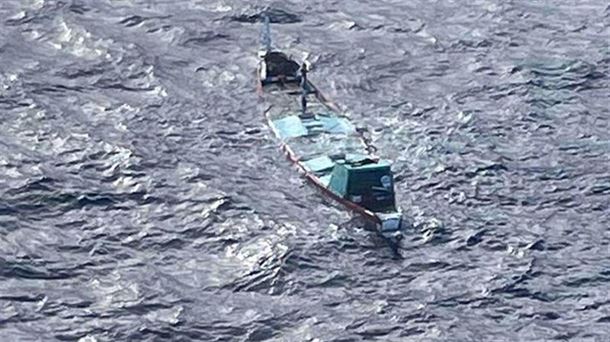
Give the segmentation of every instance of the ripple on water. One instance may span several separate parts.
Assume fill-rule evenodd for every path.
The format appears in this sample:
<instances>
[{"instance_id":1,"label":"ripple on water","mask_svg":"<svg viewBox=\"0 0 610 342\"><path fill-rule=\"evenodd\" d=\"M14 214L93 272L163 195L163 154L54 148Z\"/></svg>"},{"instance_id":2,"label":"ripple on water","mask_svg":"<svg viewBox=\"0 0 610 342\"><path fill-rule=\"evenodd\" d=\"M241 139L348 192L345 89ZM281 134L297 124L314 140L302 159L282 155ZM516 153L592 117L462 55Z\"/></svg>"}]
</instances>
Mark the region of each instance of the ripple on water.
<instances>
[{"instance_id":1,"label":"ripple on water","mask_svg":"<svg viewBox=\"0 0 610 342\"><path fill-rule=\"evenodd\" d=\"M608 309L609 143L607 28L608 5L599 1L540 3L489 1L467 2L381 1L248 4L243 1L93 1L3 0L0 39L0 205L0 336L12 340L127 341L151 340L336 341L486 341L607 340ZM363 221L325 199L305 182L282 156L263 121L253 83L260 23L265 11L271 17L274 45L315 63L312 79L341 105L357 125L366 127L381 156L394 161L398 202L412 222L402 248L393 252Z\"/></svg>"}]
</instances>

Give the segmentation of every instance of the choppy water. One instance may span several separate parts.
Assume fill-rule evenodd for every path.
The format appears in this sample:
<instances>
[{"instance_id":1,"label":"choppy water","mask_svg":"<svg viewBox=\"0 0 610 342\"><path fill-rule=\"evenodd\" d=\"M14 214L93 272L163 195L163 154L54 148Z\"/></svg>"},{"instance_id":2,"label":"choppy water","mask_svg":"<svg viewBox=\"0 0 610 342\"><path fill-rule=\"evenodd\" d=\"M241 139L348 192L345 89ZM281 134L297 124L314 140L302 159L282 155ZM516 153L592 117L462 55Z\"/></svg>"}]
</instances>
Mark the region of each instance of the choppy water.
<instances>
[{"instance_id":1,"label":"choppy water","mask_svg":"<svg viewBox=\"0 0 610 342\"><path fill-rule=\"evenodd\" d=\"M2 0L0 7L0 341L610 341L610 53L610 8L605 1L401 1L285 1L189 0ZM275 44L300 58L309 51L316 68L311 78L351 114L353 121L368 127L381 155L395 161L399 202L415 224L398 256L358 219L323 198L305 183L280 153L260 113L254 88L259 13L270 4Z\"/></svg>"}]
</instances>

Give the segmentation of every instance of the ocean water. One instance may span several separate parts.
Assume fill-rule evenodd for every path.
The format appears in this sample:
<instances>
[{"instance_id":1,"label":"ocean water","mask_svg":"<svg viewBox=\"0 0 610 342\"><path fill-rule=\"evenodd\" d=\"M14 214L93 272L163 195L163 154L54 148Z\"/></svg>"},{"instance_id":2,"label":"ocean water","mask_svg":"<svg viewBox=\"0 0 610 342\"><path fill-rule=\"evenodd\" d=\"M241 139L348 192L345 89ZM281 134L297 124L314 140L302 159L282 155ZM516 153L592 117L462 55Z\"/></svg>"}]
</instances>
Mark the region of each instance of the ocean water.
<instances>
[{"instance_id":1,"label":"ocean water","mask_svg":"<svg viewBox=\"0 0 610 342\"><path fill-rule=\"evenodd\" d=\"M455 1L350 0L346 1L128 0L2 0L0 8L0 341L19 341L597 341L610 341L610 5L600 0L511 1L491 0ZM311 79L359 125L367 128L380 155L394 161L398 202L413 223L401 249L394 251L359 219L316 192L285 159L262 116L254 80L262 12L270 13L274 45L314 64Z\"/></svg>"}]
</instances>

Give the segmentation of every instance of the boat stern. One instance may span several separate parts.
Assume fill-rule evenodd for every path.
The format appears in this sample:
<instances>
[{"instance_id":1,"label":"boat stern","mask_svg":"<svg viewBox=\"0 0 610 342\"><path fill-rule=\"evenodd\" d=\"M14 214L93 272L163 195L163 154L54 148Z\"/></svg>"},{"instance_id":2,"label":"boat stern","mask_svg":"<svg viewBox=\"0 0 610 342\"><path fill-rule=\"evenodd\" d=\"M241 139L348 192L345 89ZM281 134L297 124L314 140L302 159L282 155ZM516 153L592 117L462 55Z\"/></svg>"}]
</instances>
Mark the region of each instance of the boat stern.
<instances>
[{"instance_id":1,"label":"boat stern","mask_svg":"<svg viewBox=\"0 0 610 342\"><path fill-rule=\"evenodd\" d=\"M382 236L392 241L398 241L402 240L403 236L403 216L401 212L394 212L392 213L376 213L377 218L379 219L380 225L379 229Z\"/></svg>"}]
</instances>

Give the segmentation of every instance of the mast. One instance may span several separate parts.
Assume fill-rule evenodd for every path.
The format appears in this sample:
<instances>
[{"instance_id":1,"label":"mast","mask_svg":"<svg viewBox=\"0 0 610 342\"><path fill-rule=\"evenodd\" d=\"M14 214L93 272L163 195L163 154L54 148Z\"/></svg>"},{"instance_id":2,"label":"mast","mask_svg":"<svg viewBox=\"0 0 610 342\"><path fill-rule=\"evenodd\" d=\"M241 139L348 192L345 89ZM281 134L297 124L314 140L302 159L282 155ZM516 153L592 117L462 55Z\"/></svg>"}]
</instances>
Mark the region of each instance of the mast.
<instances>
[{"instance_id":1,"label":"mast","mask_svg":"<svg viewBox=\"0 0 610 342\"><path fill-rule=\"evenodd\" d=\"M301 107L302 115L306 117L307 107L307 96L308 92L307 79L307 66L305 62L303 62L301 66L301 78L300 82L301 90Z\"/></svg>"},{"instance_id":2,"label":"mast","mask_svg":"<svg viewBox=\"0 0 610 342\"><path fill-rule=\"evenodd\" d=\"M262 49L267 52L271 51L272 47L272 43L270 27L270 20L267 14L264 14L264 22L263 27L261 31L261 35L260 40Z\"/></svg>"}]
</instances>

